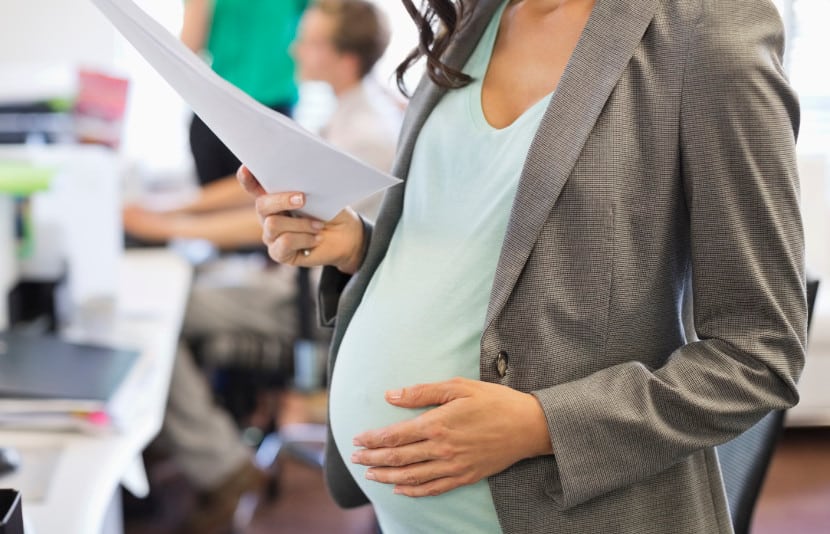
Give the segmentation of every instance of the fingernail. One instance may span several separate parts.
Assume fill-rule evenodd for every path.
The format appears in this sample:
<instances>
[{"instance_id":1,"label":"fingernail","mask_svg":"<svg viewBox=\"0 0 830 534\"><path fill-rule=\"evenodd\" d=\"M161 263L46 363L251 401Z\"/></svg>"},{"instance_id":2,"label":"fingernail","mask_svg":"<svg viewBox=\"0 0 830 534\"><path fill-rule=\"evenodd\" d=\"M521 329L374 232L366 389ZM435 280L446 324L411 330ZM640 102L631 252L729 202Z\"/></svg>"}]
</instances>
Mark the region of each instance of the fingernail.
<instances>
[{"instance_id":1,"label":"fingernail","mask_svg":"<svg viewBox=\"0 0 830 534\"><path fill-rule=\"evenodd\" d=\"M324 222L318 221L313 221L311 224L312 229L318 231L322 230L325 226Z\"/></svg>"},{"instance_id":2,"label":"fingernail","mask_svg":"<svg viewBox=\"0 0 830 534\"><path fill-rule=\"evenodd\" d=\"M303 201L303 195L301 194L297 194L290 197L290 203L297 206L302 205Z\"/></svg>"},{"instance_id":3,"label":"fingernail","mask_svg":"<svg viewBox=\"0 0 830 534\"><path fill-rule=\"evenodd\" d=\"M314 238L314 244L316 245L320 243L323 239L323 236L321 235L315 235Z\"/></svg>"},{"instance_id":4,"label":"fingernail","mask_svg":"<svg viewBox=\"0 0 830 534\"><path fill-rule=\"evenodd\" d=\"M351 461L354 463L358 463L359 461L359 454L357 453L353 453L351 456Z\"/></svg>"},{"instance_id":5,"label":"fingernail","mask_svg":"<svg viewBox=\"0 0 830 534\"><path fill-rule=\"evenodd\" d=\"M393 490L393 493L396 494L400 495L403 494L403 490L401 488L397 487L396 486Z\"/></svg>"},{"instance_id":6,"label":"fingernail","mask_svg":"<svg viewBox=\"0 0 830 534\"><path fill-rule=\"evenodd\" d=\"M399 400L402 396L402 392L401 388L396 390L391 390L387 392L387 397L392 400Z\"/></svg>"},{"instance_id":7,"label":"fingernail","mask_svg":"<svg viewBox=\"0 0 830 534\"><path fill-rule=\"evenodd\" d=\"M352 443L355 447L356 446L362 447L363 445L361 441L357 438L354 438Z\"/></svg>"},{"instance_id":8,"label":"fingernail","mask_svg":"<svg viewBox=\"0 0 830 534\"><path fill-rule=\"evenodd\" d=\"M376 481L376 476L371 470L367 470L365 477L368 480Z\"/></svg>"}]
</instances>

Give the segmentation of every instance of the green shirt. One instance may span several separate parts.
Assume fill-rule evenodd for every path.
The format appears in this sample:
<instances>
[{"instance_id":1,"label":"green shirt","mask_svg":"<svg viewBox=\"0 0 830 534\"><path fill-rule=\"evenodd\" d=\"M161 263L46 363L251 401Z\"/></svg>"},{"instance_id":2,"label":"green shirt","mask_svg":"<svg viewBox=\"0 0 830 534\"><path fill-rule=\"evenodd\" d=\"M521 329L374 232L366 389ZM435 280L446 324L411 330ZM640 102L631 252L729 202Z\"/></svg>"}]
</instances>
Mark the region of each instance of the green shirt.
<instances>
[{"instance_id":1,"label":"green shirt","mask_svg":"<svg viewBox=\"0 0 830 534\"><path fill-rule=\"evenodd\" d=\"M465 88L448 92L437 105L420 132L413 154L402 214L385 257L372 278L339 348L330 388L330 418L333 437L353 477L373 504L384 534L447 533L497 534L501 531L494 503L486 479L439 496L415 499L393 494L392 486L365 480L365 468L351 463L352 437L363 431L375 429L417 416L422 411L398 408L384 402L384 390L460 377L480 380L480 342L497 265L519 179L531 143L550 97L542 99L507 128L495 129L487 123L482 110L480 94L502 11L498 11L464 70L476 80Z\"/></svg>"},{"instance_id":2,"label":"green shirt","mask_svg":"<svg viewBox=\"0 0 830 534\"><path fill-rule=\"evenodd\" d=\"M290 53L290 47L295 38L300 17L309 0L216 0L206 49L211 57L213 70L220 76L241 89L258 101L269 106L280 105L292 105L297 102L298 94L295 79L295 65Z\"/></svg>"}]
</instances>

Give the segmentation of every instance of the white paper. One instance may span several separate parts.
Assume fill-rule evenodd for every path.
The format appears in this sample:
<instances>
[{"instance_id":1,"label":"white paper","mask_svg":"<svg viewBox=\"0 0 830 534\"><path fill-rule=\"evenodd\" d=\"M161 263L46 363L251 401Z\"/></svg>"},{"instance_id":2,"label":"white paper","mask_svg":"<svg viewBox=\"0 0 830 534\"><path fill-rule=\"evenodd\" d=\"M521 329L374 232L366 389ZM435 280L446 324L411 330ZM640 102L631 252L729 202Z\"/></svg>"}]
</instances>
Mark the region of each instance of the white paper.
<instances>
[{"instance_id":1,"label":"white paper","mask_svg":"<svg viewBox=\"0 0 830 534\"><path fill-rule=\"evenodd\" d=\"M242 91L221 78L176 38L139 8L132 0L91 0L164 79L176 90L195 112L242 162L248 167L268 192L299 191L306 193L307 203L302 212L324 220L330 220L344 207L400 182L397 178L387 175L336 149L302 128L293 121L258 103Z\"/></svg>"}]
</instances>

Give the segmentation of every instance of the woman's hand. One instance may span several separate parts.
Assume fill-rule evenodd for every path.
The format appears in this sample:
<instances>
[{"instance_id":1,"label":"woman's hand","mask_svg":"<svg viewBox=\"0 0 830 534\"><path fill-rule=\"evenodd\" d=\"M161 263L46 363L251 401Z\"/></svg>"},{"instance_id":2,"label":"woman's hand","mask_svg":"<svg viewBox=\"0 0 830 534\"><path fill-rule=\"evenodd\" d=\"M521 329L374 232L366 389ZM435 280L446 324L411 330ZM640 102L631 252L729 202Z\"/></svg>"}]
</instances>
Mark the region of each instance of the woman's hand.
<instances>
[{"instance_id":1,"label":"woman's hand","mask_svg":"<svg viewBox=\"0 0 830 534\"><path fill-rule=\"evenodd\" d=\"M458 378L444 382L418 385L386 393L386 401L393 405L406 408L438 406L412 419L381 429L365 432L355 437L354 445L364 448L352 454L352 462L370 467L365 475L367 479L395 485L394 493L415 497L438 495L461 486L472 484L488 476L502 471L522 459L553 453L546 420L540 404L535 397L501 385L466 379Z\"/></svg>"},{"instance_id":2,"label":"woman's hand","mask_svg":"<svg viewBox=\"0 0 830 534\"><path fill-rule=\"evenodd\" d=\"M306 267L322 265L333 265L343 272L351 274L358 269L362 261L364 235L362 222L355 212L349 208L342 211L331 221L325 222L310 218L292 216L291 212L302 208L305 204L305 195L300 192L285 192L268 194L246 167L242 165L237 174L237 178L245 190L256 198L256 211L259 216L263 230L262 237L271 258L280 263Z\"/></svg>"}]
</instances>

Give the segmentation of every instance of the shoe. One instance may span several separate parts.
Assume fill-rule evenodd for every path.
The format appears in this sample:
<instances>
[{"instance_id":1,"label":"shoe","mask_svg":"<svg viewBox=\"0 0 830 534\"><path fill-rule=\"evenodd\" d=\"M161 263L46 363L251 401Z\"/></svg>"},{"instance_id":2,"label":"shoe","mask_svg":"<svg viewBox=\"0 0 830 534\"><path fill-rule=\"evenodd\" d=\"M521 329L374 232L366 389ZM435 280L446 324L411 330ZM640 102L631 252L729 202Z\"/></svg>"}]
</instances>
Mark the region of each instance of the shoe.
<instances>
[{"instance_id":1,"label":"shoe","mask_svg":"<svg viewBox=\"0 0 830 534\"><path fill-rule=\"evenodd\" d=\"M232 531L234 524L234 516L243 497L254 502L254 506L265 488L268 478L267 474L259 468L251 461L246 461L242 467L230 475L213 489L206 491L199 495L196 506L186 518L180 531L181 534L200 534L223 533Z\"/></svg>"}]
</instances>

